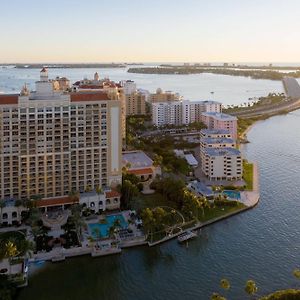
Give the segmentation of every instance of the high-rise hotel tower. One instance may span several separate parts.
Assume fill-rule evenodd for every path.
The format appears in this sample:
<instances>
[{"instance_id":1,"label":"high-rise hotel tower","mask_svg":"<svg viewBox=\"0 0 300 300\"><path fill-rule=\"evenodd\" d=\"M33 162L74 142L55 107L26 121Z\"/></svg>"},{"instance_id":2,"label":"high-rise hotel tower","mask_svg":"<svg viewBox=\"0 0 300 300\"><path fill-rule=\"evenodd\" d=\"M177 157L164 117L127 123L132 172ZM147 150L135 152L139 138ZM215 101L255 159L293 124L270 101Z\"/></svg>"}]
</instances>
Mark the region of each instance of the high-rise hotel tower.
<instances>
[{"instance_id":1,"label":"high-rise hotel tower","mask_svg":"<svg viewBox=\"0 0 300 300\"><path fill-rule=\"evenodd\" d=\"M102 187L114 186L121 183L121 149L122 145L121 112L121 104L119 100L111 97L106 92L65 92L55 89L52 81L48 79L47 69L43 68L40 73L40 80L36 82L36 92L29 92L25 85L20 95L0 95L0 199L23 199L38 195L49 198L67 195L72 191L82 192Z\"/></svg>"}]
</instances>

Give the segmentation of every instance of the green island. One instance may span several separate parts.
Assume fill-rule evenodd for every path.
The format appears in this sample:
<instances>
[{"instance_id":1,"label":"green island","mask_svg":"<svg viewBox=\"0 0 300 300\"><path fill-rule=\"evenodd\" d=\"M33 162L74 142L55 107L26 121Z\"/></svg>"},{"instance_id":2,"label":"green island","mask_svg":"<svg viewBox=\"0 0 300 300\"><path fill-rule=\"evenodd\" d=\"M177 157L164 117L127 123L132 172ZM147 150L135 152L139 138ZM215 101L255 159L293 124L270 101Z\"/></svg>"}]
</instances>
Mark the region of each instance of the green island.
<instances>
[{"instance_id":1,"label":"green island","mask_svg":"<svg viewBox=\"0 0 300 300\"><path fill-rule=\"evenodd\" d=\"M195 74L208 73L222 75L238 76L249 77L253 79L281 80L286 77L300 78L300 72L297 67L294 72L283 72L277 71L273 69L266 69L260 70L256 68L240 69L229 68L219 67L210 67L188 66L171 66L169 67L143 67L129 68L128 71L129 73L150 74L166 74L171 75L173 74L178 75Z\"/></svg>"}]
</instances>

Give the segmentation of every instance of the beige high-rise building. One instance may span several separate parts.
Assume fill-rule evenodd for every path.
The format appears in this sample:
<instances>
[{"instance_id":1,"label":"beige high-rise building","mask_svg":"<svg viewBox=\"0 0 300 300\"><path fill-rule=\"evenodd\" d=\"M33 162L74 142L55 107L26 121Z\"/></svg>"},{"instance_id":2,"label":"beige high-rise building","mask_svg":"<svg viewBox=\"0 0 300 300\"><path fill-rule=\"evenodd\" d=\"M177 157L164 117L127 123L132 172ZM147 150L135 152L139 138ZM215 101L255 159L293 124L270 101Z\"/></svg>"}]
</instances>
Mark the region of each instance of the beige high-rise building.
<instances>
[{"instance_id":1,"label":"beige high-rise building","mask_svg":"<svg viewBox=\"0 0 300 300\"><path fill-rule=\"evenodd\" d=\"M138 92L133 92L135 93L128 94L124 97L126 97L126 114L127 116L136 115L145 115L146 113L146 95Z\"/></svg>"},{"instance_id":2,"label":"beige high-rise building","mask_svg":"<svg viewBox=\"0 0 300 300\"><path fill-rule=\"evenodd\" d=\"M17 199L22 199L37 195L48 198L66 196L72 191L82 191L103 187L115 186L121 182L121 163L122 133L121 126L122 120L121 101L112 97L107 92L93 91L66 93L54 89L52 82L48 78L48 71L44 68L40 74L40 81L36 81L36 92L29 92L25 86L20 95L0 95L0 199L12 198Z\"/></svg>"},{"instance_id":3,"label":"beige high-rise building","mask_svg":"<svg viewBox=\"0 0 300 300\"><path fill-rule=\"evenodd\" d=\"M77 91L84 92L96 92L96 91L108 93L110 99L120 100L121 104L121 119L122 137L125 141L126 133L126 99L125 95L124 88L121 83L116 83L108 78L101 79L97 71L94 75L94 79L85 79L78 81L73 84L73 90L79 92Z\"/></svg>"},{"instance_id":4,"label":"beige high-rise building","mask_svg":"<svg viewBox=\"0 0 300 300\"><path fill-rule=\"evenodd\" d=\"M164 102L172 102L181 100L182 98L178 93L174 93L170 91L167 91L163 92L162 89L158 88L154 94L150 94L149 98L149 102L151 103Z\"/></svg>"}]
</instances>

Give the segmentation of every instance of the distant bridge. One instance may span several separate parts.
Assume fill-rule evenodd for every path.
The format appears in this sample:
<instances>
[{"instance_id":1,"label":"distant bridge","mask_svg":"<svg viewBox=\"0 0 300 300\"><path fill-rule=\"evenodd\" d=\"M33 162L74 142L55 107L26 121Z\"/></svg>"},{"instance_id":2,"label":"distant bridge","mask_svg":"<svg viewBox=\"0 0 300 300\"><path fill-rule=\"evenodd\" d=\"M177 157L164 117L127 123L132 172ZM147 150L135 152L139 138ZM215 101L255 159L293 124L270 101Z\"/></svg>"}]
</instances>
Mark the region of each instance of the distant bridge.
<instances>
[{"instance_id":1,"label":"distant bridge","mask_svg":"<svg viewBox=\"0 0 300 300\"><path fill-rule=\"evenodd\" d=\"M295 78L286 77L282 80L285 91L287 98L283 101L279 103L274 104L270 104L257 106L244 108L239 110L235 112L229 112L230 114L244 119L251 118L260 117L264 115L267 116L275 115L290 112L296 110L300 108L300 86L298 82Z\"/></svg>"},{"instance_id":2,"label":"distant bridge","mask_svg":"<svg viewBox=\"0 0 300 300\"><path fill-rule=\"evenodd\" d=\"M300 99L300 86L298 82L295 78L287 77L286 77L282 80L286 95L291 98L294 99Z\"/></svg>"}]
</instances>

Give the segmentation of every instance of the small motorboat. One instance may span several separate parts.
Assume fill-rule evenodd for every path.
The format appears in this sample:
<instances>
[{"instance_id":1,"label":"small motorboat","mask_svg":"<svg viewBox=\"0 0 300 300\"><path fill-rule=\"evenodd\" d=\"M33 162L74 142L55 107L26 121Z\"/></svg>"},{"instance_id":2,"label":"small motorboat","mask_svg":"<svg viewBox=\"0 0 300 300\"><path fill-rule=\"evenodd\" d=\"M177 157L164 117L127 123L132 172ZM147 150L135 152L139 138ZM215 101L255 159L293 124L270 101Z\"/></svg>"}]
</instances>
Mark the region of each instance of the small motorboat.
<instances>
[{"instance_id":1,"label":"small motorboat","mask_svg":"<svg viewBox=\"0 0 300 300\"><path fill-rule=\"evenodd\" d=\"M189 240L197 237L197 233L191 231L187 231L183 233L178 236L177 239L179 243L182 243Z\"/></svg>"}]
</instances>

